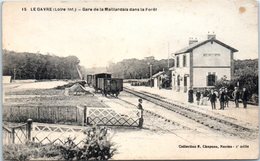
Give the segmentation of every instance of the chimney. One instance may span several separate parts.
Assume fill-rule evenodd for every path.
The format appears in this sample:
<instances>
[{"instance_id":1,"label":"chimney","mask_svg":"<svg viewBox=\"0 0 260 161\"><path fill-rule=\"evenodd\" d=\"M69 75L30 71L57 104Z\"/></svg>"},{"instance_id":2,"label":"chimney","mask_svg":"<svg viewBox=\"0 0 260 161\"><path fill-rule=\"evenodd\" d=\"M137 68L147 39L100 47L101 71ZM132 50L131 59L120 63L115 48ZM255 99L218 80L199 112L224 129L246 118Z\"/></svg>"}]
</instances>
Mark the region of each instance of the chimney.
<instances>
[{"instance_id":1,"label":"chimney","mask_svg":"<svg viewBox=\"0 0 260 161\"><path fill-rule=\"evenodd\" d=\"M193 44L194 43L198 42L197 38L193 39L194 38L189 38L189 45Z\"/></svg>"},{"instance_id":2,"label":"chimney","mask_svg":"<svg viewBox=\"0 0 260 161\"><path fill-rule=\"evenodd\" d=\"M216 39L216 34L214 32L210 34L208 31L208 39Z\"/></svg>"}]
</instances>

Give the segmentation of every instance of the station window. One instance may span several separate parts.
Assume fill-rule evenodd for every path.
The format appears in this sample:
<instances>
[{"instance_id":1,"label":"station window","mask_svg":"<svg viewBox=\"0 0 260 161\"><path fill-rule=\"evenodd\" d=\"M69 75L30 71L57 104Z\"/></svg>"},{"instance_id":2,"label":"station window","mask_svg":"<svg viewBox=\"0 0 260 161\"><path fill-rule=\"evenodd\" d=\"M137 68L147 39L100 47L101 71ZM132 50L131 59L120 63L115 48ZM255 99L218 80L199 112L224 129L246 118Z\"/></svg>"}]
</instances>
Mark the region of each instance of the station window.
<instances>
[{"instance_id":1,"label":"station window","mask_svg":"<svg viewBox=\"0 0 260 161\"><path fill-rule=\"evenodd\" d=\"M178 75L177 78L177 85L180 86L180 75Z\"/></svg>"},{"instance_id":2,"label":"station window","mask_svg":"<svg viewBox=\"0 0 260 161\"><path fill-rule=\"evenodd\" d=\"M176 67L179 67L179 56L177 56L176 59Z\"/></svg>"},{"instance_id":3,"label":"station window","mask_svg":"<svg viewBox=\"0 0 260 161\"><path fill-rule=\"evenodd\" d=\"M186 67L186 55L183 55L183 67Z\"/></svg>"},{"instance_id":4,"label":"station window","mask_svg":"<svg viewBox=\"0 0 260 161\"><path fill-rule=\"evenodd\" d=\"M214 74L209 74L207 77L207 86L214 86L216 81L216 75Z\"/></svg>"}]
</instances>

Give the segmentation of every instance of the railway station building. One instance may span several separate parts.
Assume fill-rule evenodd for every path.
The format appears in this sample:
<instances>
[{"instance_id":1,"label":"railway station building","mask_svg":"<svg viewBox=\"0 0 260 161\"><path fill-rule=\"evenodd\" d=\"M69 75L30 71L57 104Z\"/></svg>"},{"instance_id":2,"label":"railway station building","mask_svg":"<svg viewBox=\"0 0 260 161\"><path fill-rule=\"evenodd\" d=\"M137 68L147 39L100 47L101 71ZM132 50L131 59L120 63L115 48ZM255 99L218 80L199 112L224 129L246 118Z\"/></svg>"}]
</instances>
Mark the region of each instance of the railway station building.
<instances>
[{"instance_id":1,"label":"railway station building","mask_svg":"<svg viewBox=\"0 0 260 161\"><path fill-rule=\"evenodd\" d=\"M172 71L172 89L176 91L181 91L186 93L190 86L195 89L213 88L217 80L225 77L228 81L233 77L234 67L234 63L233 56L235 52L238 52L238 50L216 39L216 34L208 34L206 40L198 42L198 39L190 39L188 46L172 54L175 60L175 66L169 69Z\"/></svg>"}]
</instances>

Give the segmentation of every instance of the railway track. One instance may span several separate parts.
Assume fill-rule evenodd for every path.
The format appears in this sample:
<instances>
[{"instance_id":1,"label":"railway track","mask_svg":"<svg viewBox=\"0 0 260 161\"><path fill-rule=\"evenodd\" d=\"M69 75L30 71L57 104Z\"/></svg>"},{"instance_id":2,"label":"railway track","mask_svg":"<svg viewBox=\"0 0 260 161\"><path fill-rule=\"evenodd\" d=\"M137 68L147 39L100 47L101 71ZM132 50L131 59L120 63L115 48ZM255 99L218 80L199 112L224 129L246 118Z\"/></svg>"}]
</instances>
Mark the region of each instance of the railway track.
<instances>
[{"instance_id":1,"label":"railway track","mask_svg":"<svg viewBox=\"0 0 260 161\"><path fill-rule=\"evenodd\" d=\"M155 117L159 119L165 120L164 121L172 124L173 125L178 126L184 129L189 130L195 130L193 129L192 129L189 127L182 125L179 123L170 119L168 119L163 116L149 110L144 109L144 113L146 113ZM133 106L137 106L136 105L130 102L120 98L117 99L120 100L124 102Z\"/></svg>"},{"instance_id":2,"label":"railway track","mask_svg":"<svg viewBox=\"0 0 260 161\"><path fill-rule=\"evenodd\" d=\"M171 133L175 135L181 139L191 144L193 144L193 143L177 134L175 130L182 130L180 129L194 131L194 129L190 128L170 119L168 119L163 116L149 110L144 109L144 119L145 121L143 127L144 128L151 130L155 130L158 131L158 129L162 132L166 132ZM130 105L136 107L136 105L128 101L121 98L118 98L113 101L122 105L122 102ZM154 120L151 122L156 121L156 124L150 123L151 120ZM168 124L168 126L163 126L166 124ZM161 122L161 124L159 123L158 125L158 122ZM154 119L154 118L158 118L155 120ZM163 122L165 123L162 123Z\"/></svg>"},{"instance_id":3,"label":"railway track","mask_svg":"<svg viewBox=\"0 0 260 161\"><path fill-rule=\"evenodd\" d=\"M250 139L254 139L259 136L258 135L258 130L242 126L226 120L212 116L209 115L196 110L179 105L167 101L153 95L152 94L144 93L127 88L124 87L124 91L131 94L141 98L155 104L167 109L194 121L207 127L211 129L229 134L233 136L237 136L241 138Z\"/></svg>"}]
</instances>

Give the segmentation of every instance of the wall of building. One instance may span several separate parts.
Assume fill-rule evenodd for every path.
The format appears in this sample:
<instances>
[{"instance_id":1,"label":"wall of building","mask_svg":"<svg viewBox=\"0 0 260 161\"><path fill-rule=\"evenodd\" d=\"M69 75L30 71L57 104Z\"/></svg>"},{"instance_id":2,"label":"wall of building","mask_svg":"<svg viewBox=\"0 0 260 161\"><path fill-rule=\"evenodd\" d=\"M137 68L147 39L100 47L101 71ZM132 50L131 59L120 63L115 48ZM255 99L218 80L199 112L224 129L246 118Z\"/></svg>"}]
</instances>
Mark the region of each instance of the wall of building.
<instances>
[{"instance_id":1,"label":"wall of building","mask_svg":"<svg viewBox=\"0 0 260 161\"><path fill-rule=\"evenodd\" d=\"M158 80L159 79L155 78L153 79L154 83L153 83L155 88L158 88Z\"/></svg>"},{"instance_id":2,"label":"wall of building","mask_svg":"<svg viewBox=\"0 0 260 161\"><path fill-rule=\"evenodd\" d=\"M217 80L220 79L225 76L228 78L226 79L230 79L231 75L230 70L230 68L194 68L193 71L193 81L194 79L193 86L194 88L199 87L206 87L207 85L207 76L209 72L212 73L216 72L215 73L216 77L217 75Z\"/></svg>"},{"instance_id":3,"label":"wall of building","mask_svg":"<svg viewBox=\"0 0 260 161\"><path fill-rule=\"evenodd\" d=\"M193 66L231 66L231 57L230 50L227 48L215 42L212 43L210 42L207 43L193 50Z\"/></svg>"},{"instance_id":4,"label":"wall of building","mask_svg":"<svg viewBox=\"0 0 260 161\"><path fill-rule=\"evenodd\" d=\"M184 54L180 54L176 56L176 57L178 56L179 58L179 67L176 67L175 65L175 71L172 72L172 89L174 90L178 90L177 85L177 77L179 74L181 78L182 78L180 82L180 90L183 90L184 88L184 76L186 75L190 75L190 53L182 53ZM186 65L184 68L183 63L183 55L186 55ZM190 85L189 77L187 77L187 87L191 86ZM176 60L178 58L175 58L175 62ZM176 61L175 64L176 66ZM176 76L173 76L174 75Z\"/></svg>"}]
</instances>

